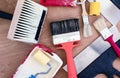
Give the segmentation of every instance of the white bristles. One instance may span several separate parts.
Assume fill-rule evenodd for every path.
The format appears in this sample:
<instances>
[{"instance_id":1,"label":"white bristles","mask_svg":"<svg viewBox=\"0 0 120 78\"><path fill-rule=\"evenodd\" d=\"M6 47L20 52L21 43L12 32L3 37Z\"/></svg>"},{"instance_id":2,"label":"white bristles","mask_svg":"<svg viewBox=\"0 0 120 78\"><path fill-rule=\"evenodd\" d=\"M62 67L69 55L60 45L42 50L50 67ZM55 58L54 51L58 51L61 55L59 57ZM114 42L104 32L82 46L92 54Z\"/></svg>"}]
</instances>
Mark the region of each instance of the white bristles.
<instances>
[{"instance_id":1,"label":"white bristles","mask_svg":"<svg viewBox=\"0 0 120 78\"><path fill-rule=\"evenodd\" d=\"M82 15L83 23L84 26L83 29L84 27L83 32L84 37L87 37L92 36L92 29L89 22L87 10L86 12L85 2L83 5L82 3Z\"/></svg>"},{"instance_id":2,"label":"white bristles","mask_svg":"<svg viewBox=\"0 0 120 78\"><path fill-rule=\"evenodd\" d=\"M106 22L105 24L104 17L103 19L102 17L98 19L93 23L95 28L99 31L101 31L105 28L107 27Z\"/></svg>"},{"instance_id":3,"label":"white bristles","mask_svg":"<svg viewBox=\"0 0 120 78\"><path fill-rule=\"evenodd\" d=\"M18 0L18 2L14 13L13 20L12 20L10 28L8 34L8 38L14 40L25 42L33 43L37 43L39 39L38 40L39 36L40 32L41 32L42 24L43 24L47 9L46 7L42 6L39 4L31 0Z\"/></svg>"},{"instance_id":4,"label":"white bristles","mask_svg":"<svg viewBox=\"0 0 120 78\"><path fill-rule=\"evenodd\" d=\"M104 18L100 17L102 18L97 19L93 24L96 29L97 31L98 29L98 31L102 36L105 40L106 39L110 36L112 35L112 34L109 29L108 29L106 24L104 20Z\"/></svg>"},{"instance_id":5,"label":"white bristles","mask_svg":"<svg viewBox=\"0 0 120 78\"><path fill-rule=\"evenodd\" d=\"M85 22L84 24L84 28L83 33L84 37L87 37L92 36L92 29L89 23Z\"/></svg>"}]
</instances>

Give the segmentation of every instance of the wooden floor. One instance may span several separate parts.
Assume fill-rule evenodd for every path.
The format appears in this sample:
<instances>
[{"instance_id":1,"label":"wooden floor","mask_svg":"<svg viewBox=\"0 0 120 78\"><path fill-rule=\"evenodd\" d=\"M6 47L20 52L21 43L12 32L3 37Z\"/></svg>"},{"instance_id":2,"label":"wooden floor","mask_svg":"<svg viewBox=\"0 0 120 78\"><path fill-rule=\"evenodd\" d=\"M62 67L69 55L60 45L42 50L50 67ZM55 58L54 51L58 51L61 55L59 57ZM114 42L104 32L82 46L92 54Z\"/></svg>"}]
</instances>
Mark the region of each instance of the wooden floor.
<instances>
[{"instance_id":1,"label":"wooden floor","mask_svg":"<svg viewBox=\"0 0 120 78\"><path fill-rule=\"evenodd\" d=\"M29 52L33 47L33 45L25 43L14 41L9 40L5 37L7 37L7 35L10 25L11 21L10 20L2 19L0 17L0 78L11 78L11 77L14 73L17 68L23 61L25 59ZM92 36L88 38L84 38L82 35L82 29L83 25L82 24L81 12L81 8L82 7L78 6L74 8L72 7L48 7L48 14L47 14L43 28L43 30L41 34L39 43L40 43L52 49L57 54L58 54L63 61L64 62L63 67L66 63L66 60L64 51L60 50L55 50L55 48L52 43L52 38L50 32L50 28L49 26L50 22L54 21L67 19L72 18L77 18L81 20L79 21L80 25L81 39L80 46L73 49L73 53L74 57L81 51L88 46L91 42L95 40L99 35L96 31L93 26L92 27L93 32L93 36ZM0 0L0 10L13 14L16 4L17 0ZM56 74L54 78L67 78L67 73L61 68L57 74ZM120 70L120 59L117 59L114 63L114 67ZM91 24L92 25L93 21L98 17L94 17L90 16L90 20ZM100 75L95 78L104 78L104 75ZM39 2L39 0L36 0L36 2ZM118 25L119 26L120 28L120 25ZM114 77L117 78L119 77ZM107 78L106 76L105 78Z\"/></svg>"}]
</instances>

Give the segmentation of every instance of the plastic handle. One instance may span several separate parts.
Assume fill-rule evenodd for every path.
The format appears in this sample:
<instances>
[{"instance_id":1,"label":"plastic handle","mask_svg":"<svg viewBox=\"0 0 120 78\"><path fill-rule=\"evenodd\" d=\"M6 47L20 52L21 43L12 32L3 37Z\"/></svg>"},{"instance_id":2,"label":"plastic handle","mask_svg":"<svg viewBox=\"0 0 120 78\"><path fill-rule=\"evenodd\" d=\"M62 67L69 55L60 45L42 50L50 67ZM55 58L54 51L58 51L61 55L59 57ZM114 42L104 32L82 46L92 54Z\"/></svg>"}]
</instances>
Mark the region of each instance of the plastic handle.
<instances>
[{"instance_id":1,"label":"plastic handle","mask_svg":"<svg viewBox=\"0 0 120 78\"><path fill-rule=\"evenodd\" d=\"M68 78L77 78L76 69L73 58L72 53L73 46L74 47L76 46L72 43L74 42L69 42L61 44L62 45L62 49L64 49L66 53L67 63L68 74Z\"/></svg>"},{"instance_id":2,"label":"plastic handle","mask_svg":"<svg viewBox=\"0 0 120 78\"><path fill-rule=\"evenodd\" d=\"M107 41L111 44L111 45L115 51L118 56L119 58L120 56L120 50L118 46L117 47L117 43L116 45L115 42L113 40L113 35L112 35L106 39L104 40Z\"/></svg>"}]
</instances>

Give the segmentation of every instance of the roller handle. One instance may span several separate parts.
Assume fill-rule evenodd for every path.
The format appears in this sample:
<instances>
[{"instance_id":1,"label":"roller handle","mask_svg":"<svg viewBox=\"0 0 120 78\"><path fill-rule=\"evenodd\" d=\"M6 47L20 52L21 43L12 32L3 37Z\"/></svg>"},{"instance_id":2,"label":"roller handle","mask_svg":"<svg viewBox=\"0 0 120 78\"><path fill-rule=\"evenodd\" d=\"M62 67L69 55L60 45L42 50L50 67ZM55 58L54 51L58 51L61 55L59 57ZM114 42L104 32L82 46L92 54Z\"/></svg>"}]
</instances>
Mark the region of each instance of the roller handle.
<instances>
[{"instance_id":1,"label":"roller handle","mask_svg":"<svg viewBox=\"0 0 120 78\"><path fill-rule=\"evenodd\" d=\"M61 49L64 49L66 53L67 65L68 74L68 78L77 78L76 68L74 62L72 54L72 51L73 47L77 46L73 44L75 43L71 42L66 42L68 43L64 43L60 44L62 45ZM59 49L60 49L60 48L59 47Z\"/></svg>"},{"instance_id":2,"label":"roller handle","mask_svg":"<svg viewBox=\"0 0 120 78\"><path fill-rule=\"evenodd\" d=\"M112 35L109 37L104 41L108 41L111 45L115 51L119 58L120 56L120 49L117 45L113 40L113 35Z\"/></svg>"}]
</instances>

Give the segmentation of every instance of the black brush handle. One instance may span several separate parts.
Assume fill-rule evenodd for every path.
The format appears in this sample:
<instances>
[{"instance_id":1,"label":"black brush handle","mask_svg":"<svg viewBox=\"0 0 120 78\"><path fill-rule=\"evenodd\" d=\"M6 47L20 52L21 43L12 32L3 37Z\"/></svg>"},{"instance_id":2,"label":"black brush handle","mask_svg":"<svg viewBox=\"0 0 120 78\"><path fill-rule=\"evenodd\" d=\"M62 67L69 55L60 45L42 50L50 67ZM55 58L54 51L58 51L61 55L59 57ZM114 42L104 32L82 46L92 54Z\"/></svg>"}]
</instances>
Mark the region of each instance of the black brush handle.
<instances>
[{"instance_id":1,"label":"black brush handle","mask_svg":"<svg viewBox=\"0 0 120 78\"><path fill-rule=\"evenodd\" d=\"M0 18L2 18L12 20L13 15L2 11L0 11Z\"/></svg>"}]
</instances>

